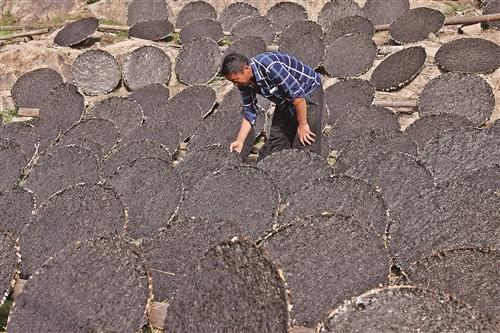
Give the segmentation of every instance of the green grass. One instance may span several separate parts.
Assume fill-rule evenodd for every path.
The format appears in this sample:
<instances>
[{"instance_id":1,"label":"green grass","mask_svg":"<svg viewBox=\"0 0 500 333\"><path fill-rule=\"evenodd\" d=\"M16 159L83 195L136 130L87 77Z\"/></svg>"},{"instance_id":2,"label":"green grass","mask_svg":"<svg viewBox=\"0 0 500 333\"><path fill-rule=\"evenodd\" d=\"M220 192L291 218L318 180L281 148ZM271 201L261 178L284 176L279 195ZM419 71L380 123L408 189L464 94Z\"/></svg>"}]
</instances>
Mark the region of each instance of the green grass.
<instances>
[{"instance_id":1,"label":"green grass","mask_svg":"<svg viewBox=\"0 0 500 333\"><path fill-rule=\"evenodd\" d=\"M173 32L170 36L167 41L170 42L172 42L178 45L182 44L180 42L180 34L177 32Z\"/></svg>"},{"instance_id":2,"label":"green grass","mask_svg":"<svg viewBox=\"0 0 500 333\"><path fill-rule=\"evenodd\" d=\"M4 304L0 307L0 332L5 332L7 324L7 319L11 308L13 304L13 301L9 300L6 300Z\"/></svg>"},{"instance_id":3,"label":"green grass","mask_svg":"<svg viewBox=\"0 0 500 333\"><path fill-rule=\"evenodd\" d=\"M13 32L10 30L6 30L0 29L0 36L6 36L11 34Z\"/></svg>"},{"instance_id":4,"label":"green grass","mask_svg":"<svg viewBox=\"0 0 500 333\"><path fill-rule=\"evenodd\" d=\"M3 120L4 123L10 123L15 116L17 116L17 109L6 109L0 111L0 116Z\"/></svg>"},{"instance_id":5,"label":"green grass","mask_svg":"<svg viewBox=\"0 0 500 333\"><path fill-rule=\"evenodd\" d=\"M111 19L103 18L105 19L99 19L99 24L106 25L121 25L120 23L115 21Z\"/></svg>"}]
</instances>

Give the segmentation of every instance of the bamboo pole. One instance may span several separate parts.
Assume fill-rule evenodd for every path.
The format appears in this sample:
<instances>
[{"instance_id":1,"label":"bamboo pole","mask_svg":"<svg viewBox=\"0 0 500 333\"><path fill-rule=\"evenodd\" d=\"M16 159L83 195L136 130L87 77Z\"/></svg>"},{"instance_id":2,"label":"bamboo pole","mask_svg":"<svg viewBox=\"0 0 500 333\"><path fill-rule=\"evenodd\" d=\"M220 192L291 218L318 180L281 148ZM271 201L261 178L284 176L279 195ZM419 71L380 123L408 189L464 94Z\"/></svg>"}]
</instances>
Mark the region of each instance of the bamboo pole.
<instances>
[{"instance_id":1,"label":"bamboo pole","mask_svg":"<svg viewBox=\"0 0 500 333\"><path fill-rule=\"evenodd\" d=\"M374 101L374 105L379 106L385 107L402 108L413 108L418 106L416 100L400 100L398 101Z\"/></svg>"},{"instance_id":2,"label":"bamboo pole","mask_svg":"<svg viewBox=\"0 0 500 333\"><path fill-rule=\"evenodd\" d=\"M450 17L445 19L444 25L464 25L480 23L486 23L500 20L500 13L495 14L484 15L470 16L462 16ZM375 31L386 31L390 30L390 24L386 24L382 25L375 25Z\"/></svg>"},{"instance_id":3,"label":"bamboo pole","mask_svg":"<svg viewBox=\"0 0 500 333\"><path fill-rule=\"evenodd\" d=\"M30 37L36 35L44 34L49 32L49 29L43 29L39 30L27 31L25 32L12 34L4 36L0 36L0 40L7 40L24 37Z\"/></svg>"},{"instance_id":4,"label":"bamboo pole","mask_svg":"<svg viewBox=\"0 0 500 333\"><path fill-rule=\"evenodd\" d=\"M39 117L39 109L35 108L19 108L17 112L17 115L20 117Z\"/></svg>"}]
</instances>

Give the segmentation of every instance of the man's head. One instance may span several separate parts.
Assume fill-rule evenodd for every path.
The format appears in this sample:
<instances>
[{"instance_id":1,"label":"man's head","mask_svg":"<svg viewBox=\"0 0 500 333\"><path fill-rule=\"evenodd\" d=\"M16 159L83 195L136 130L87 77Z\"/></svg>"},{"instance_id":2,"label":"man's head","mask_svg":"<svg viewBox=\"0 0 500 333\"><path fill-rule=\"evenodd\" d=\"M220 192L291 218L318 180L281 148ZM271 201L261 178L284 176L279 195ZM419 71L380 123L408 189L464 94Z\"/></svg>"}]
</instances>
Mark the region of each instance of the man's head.
<instances>
[{"instance_id":1,"label":"man's head","mask_svg":"<svg viewBox=\"0 0 500 333\"><path fill-rule=\"evenodd\" d=\"M237 86L247 86L250 82L253 77L253 73L247 57L241 54L236 53L232 53L224 57L221 70L226 79L232 82Z\"/></svg>"}]
</instances>

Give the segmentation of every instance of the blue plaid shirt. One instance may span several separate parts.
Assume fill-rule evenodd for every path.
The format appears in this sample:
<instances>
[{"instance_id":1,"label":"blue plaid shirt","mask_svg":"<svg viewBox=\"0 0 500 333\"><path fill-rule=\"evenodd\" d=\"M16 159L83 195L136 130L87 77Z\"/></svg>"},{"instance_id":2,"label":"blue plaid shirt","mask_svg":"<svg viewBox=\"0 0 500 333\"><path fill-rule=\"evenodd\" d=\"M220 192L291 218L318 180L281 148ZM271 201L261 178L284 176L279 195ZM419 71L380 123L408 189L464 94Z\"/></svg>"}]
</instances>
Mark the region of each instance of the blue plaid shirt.
<instances>
[{"instance_id":1,"label":"blue plaid shirt","mask_svg":"<svg viewBox=\"0 0 500 333\"><path fill-rule=\"evenodd\" d=\"M250 59L250 63L256 83L254 87L250 86L238 87L242 97L243 103L243 108L242 115L254 126L257 113L256 101L256 93L266 97L277 105L299 98L307 98L321 83L320 75L311 68L295 58L287 54L278 52L267 52L258 55ZM289 110L293 116L295 109L290 102Z\"/></svg>"}]
</instances>

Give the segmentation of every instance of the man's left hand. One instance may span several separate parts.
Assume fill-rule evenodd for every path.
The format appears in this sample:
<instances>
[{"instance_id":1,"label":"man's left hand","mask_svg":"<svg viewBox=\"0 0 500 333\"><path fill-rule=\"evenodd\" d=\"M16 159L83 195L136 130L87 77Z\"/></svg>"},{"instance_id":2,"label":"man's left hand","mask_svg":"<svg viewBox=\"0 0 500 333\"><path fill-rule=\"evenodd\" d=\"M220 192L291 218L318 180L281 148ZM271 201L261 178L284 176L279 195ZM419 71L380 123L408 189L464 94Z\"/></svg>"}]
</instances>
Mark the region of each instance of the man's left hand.
<instances>
[{"instance_id":1,"label":"man's left hand","mask_svg":"<svg viewBox=\"0 0 500 333\"><path fill-rule=\"evenodd\" d=\"M316 141L314 139L316 136L310 129L309 125L306 123L304 124L299 124L298 128L297 129L297 134L302 145L310 145Z\"/></svg>"}]
</instances>

